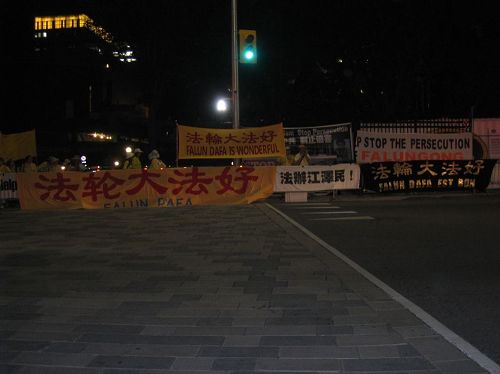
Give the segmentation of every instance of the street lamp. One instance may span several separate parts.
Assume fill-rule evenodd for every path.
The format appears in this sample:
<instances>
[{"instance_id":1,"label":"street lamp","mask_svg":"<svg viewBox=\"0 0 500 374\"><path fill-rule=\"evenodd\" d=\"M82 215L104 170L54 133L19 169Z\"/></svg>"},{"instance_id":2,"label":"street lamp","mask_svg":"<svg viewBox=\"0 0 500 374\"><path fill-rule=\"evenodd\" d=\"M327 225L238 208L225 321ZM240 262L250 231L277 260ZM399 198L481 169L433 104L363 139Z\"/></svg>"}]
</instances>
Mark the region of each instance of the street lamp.
<instances>
[{"instance_id":1,"label":"street lamp","mask_svg":"<svg viewBox=\"0 0 500 374\"><path fill-rule=\"evenodd\" d=\"M228 107L227 103L225 99L219 99L216 104L216 110L219 112L226 112L228 108Z\"/></svg>"}]
</instances>

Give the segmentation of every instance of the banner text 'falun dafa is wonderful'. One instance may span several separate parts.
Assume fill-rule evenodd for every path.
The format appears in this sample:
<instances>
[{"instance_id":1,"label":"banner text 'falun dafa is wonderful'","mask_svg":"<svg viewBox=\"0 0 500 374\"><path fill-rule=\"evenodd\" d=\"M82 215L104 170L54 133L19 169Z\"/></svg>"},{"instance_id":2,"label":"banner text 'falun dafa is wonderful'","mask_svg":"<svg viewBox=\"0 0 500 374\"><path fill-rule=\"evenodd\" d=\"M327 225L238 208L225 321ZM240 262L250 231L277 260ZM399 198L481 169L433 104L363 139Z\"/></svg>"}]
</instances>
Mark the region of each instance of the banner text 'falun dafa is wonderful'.
<instances>
[{"instance_id":1,"label":"banner text 'falun dafa is wonderful'","mask_svg":"<svg viewBox=\"0 0 500 374\"><path fill-rule=\"evenodd\" d=\"M235 158L243 158L286 157L286 153L284 137L284 130L282 124L268 126L255 128L231 129L221 129L178 126L178 159L212 159Z\"/></svg>"}]
</instances>

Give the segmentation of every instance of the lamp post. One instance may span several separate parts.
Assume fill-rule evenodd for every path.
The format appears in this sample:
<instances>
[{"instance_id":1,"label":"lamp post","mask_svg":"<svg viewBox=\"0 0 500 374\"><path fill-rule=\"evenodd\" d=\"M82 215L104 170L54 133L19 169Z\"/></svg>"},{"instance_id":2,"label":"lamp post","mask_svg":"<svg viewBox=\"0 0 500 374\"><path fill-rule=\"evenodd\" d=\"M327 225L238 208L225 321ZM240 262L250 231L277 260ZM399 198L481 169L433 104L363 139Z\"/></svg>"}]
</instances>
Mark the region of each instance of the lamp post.
<instances>
[{"instance_id":1,"label":"lamp post","mask_svg":"<svg viewBox=\"0 0 500 374\"><path fill-rule=\"evenodd\" d=\"M238 46L237 13L237 0L232 0L232 41L232 91L233 113L233 129L239 129L239 107L238 66Z\"/></svg>"},{"instance_id":2,"label":"lamp post","mask_svg":"<svg viewBox=\"0 0 500 374\"><path fill-rule=\"evenodd\" d=\"M238 69L238 61L239 54L238 47L238 37L237 14L237 0L232 0L232 20L231 24L232 28L232 88L233 122L233 129L239 129L240 125L239 120L239 98ZM240 159L234 159L234 165L238 166L240 163Z\"/></svg>"}]
</instances>

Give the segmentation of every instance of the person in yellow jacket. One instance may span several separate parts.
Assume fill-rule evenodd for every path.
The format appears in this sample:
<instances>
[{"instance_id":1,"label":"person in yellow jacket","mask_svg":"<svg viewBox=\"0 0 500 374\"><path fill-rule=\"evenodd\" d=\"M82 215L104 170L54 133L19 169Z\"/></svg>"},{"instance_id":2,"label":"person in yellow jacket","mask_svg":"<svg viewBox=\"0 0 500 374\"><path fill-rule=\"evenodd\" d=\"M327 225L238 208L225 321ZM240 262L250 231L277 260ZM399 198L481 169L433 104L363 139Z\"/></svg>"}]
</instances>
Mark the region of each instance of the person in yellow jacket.
<instances>
[{"instance_id":1,"label":"person in yellow jacket","mask_svg":"<svg viewBox=\"0 0 500 374\"><path fill-rule=\"evenodd\" d=\"M5 162L3 158L0 158L0 173L8 173L12 172L11 170Z\"/></svg>"},{"instance_id":2,"label":"person in yellow jacket","mask_svg":"<svg viewBox=\"0 0 500 374\"><path fill-rule=\"evenodd\" d=\"M281 157L279 161L279 164L285 166L290 166L294 164L294 155L290 153L290 147L288 146L286 146L286 155L285 157Z\"/></svg>"},{"instance_id":3,"label":"person in yellow jacket","mask_svg":"<svg viewBox=\"0 0 500 374\"><path fill-rule=\"evenodd\" d=\"M22 171L26 173L33 173L38 171L38 170L37 166L33 160L33 156L29 155L25 158L25 159L22 166Z\"/></svg>"},{"instance_id":4,"label":"person in yellow jacket","mask_svg":"<svg viewBox=\"0 0 500 374\"><path fill-rule=\"evenodd\" d=\"M132 152L128 153L127 151L126 156L126 158L124 162L123 161L122 169L128 169L131 167L129 167L131 163L131 158L135 155Z\"/></svg>"},{"instance_id":5,"label":"person in yellow jacket","mask_svg":"<svg viewBox=\"0 0 500 374\"><path fill-rule=\"evenodd\" d=\"M156 149L152 151L151 151L148 156L149 160L151 160L149 168L152 169L165 169L166 167L165 163L161 160L160 161L160 156L158 151Z\"/></svg>"},{"instance_id":6,"label":"person in yellow jacket","mask_svg":"<svg viewBox=\"0 0 500 374\"><path fill-rule=\"evenodd\" d=\"M136 148L133 152L134 154L130 160L130 162L128 166L129 169L141 169L142 167L142 163L140 159L141 156L143 152L140 148Z\"/></svg>"}]
</instances>

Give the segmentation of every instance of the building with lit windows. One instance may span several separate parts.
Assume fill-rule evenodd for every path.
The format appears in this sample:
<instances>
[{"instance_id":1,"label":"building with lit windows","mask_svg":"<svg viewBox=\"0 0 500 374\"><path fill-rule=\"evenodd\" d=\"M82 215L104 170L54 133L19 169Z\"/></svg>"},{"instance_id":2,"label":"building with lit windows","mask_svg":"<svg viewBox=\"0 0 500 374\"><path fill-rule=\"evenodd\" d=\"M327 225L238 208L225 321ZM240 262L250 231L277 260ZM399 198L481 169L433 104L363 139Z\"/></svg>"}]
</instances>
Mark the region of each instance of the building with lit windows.
<instances>
[{"instance_id":1,"label":"building with lit windows","mask_svg":"<svg viewBox=\"0 0 500 374\"><path fill-rule=\"evenodd\" d=\"M86 155L89 163L99 165L112 164L114 160L123 156L124 145L136 145L147 149L148 110L144 103L140 102L141 93L135 84L137 59L129 43L119 41L103 27L97 24L88 16L84 14L70 15L42 16L35 17L33 27L34 34L32 74L34 83L31 89L36 102L34 106L35 127L37 131L39 159L52 155L63 159L77 153ZM93 134L106 134L103 137Z\"/></svg>"}]
</instances>

